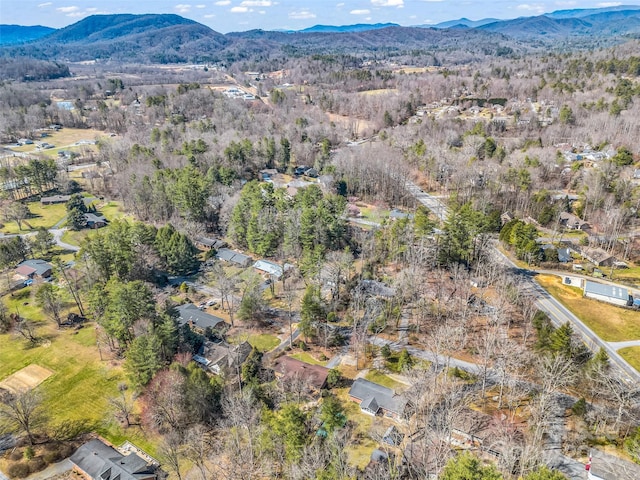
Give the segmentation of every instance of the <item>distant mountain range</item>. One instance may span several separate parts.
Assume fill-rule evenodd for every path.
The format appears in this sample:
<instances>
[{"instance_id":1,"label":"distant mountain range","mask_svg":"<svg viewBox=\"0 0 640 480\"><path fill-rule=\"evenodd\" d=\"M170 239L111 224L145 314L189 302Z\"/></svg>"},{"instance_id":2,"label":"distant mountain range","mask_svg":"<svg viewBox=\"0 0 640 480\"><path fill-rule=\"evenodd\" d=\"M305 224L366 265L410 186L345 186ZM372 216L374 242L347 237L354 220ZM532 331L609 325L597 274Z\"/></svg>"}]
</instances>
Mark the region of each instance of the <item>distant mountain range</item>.
<instances>
[{"instance_id":1,"label":"distant mountain range","mask_svg":"<svg viewBox=\"0 0 640 480\"><path fill-rule=\"evenodd\" d=\"M0 45L7 45L18 44L38 39L52 33L56 30L50 27L40 26L1 25L0 26Z\"/></svg>"},{"instance_id":2,"label":"distant mountain range","mask_svg":"<svg viewBox=\"0 0 640 480\"><path fill-rule=\"evenodd\" d=\"M420 50L433 52L456 49L488 55L513 51L514 41L531 41L538 47L548 41L553 42L576 38L586 41L593 39L605 39L610 42L625 35L640 35L640 6L618 6L609 8L560 10L544 15L507 20L485 19L474 21L464 18L433 25L422 25L415 27L402 27L395 24L361 24L341 26L318 25L296 32L283 32L258 30L221 34L200 23L172 14L145 14L92 15L59 30L42 27L24 27L12 25L0 25L0 54L7 56L27 56L40 59L64 61L78 61L91 59L164 63L195 61L231 61L251 59L257 56L268 58L270 54L285 52L292 55L307 53L353 53L383 50L398 53Z\"/></svg>"},{"instance_id":3,"label":"distant mountain range","mask_svg":"<svg viewBox=\"0 0 640 480\"><path fill-rule=\"evenodd\" d=\"M350 32L357 32L380 29L390 27L399 27L400 25L393 23L378 23L376 24L359 24L339 26L323 25L317 25L298 31L302 33L327 33Z\"/></svg>"}]
</instances>

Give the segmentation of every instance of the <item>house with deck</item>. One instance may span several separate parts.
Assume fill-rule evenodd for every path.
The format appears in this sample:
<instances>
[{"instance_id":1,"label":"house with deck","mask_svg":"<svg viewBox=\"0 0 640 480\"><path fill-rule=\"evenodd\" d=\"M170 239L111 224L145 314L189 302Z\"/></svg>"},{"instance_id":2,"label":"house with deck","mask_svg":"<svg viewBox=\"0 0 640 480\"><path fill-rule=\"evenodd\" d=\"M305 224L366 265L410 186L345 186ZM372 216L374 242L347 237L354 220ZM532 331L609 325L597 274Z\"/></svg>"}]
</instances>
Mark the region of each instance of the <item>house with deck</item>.
<instances>
[{"instance_id":1,"label":"house with deck","mask_svg":"<svg viewBox=\"0 0 640 480\"><path fill-rule=\"evenodd\" d=\"M69 459L73 466L73 470L87 480L153 480L158 479L161 472L158 465L152 463L135 453L123 454L111 446L98 439L94 439L79 447Z\"/></svg>"}]
</instances>

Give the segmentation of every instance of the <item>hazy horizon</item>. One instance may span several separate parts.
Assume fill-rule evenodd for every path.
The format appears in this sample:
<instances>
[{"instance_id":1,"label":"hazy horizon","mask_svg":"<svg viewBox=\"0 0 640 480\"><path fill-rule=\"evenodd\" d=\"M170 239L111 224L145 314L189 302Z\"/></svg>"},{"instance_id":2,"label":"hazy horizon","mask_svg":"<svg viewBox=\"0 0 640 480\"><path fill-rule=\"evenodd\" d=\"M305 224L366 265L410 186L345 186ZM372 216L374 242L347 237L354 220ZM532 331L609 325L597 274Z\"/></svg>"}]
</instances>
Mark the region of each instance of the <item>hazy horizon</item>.
<instances>
[{"instance_id":1,"label":"hazy horizon","mask_svg":"<svg viewBox=\"0 0 640 480\"><path fill-rule=\"evenodd\" d=\"M463 18L478 20L486 18L506 19L539 15L557 10L598 8L620 6L622 2L578 1L535 1L527 4L521 0L468 0L461 2L450 0L351 0L339 1L287 0L215 0L199 3L177 3L181 1L145 0L133 3L128 0L110 0L104 7L92 0L52 1L32 0L22 1L8 0L0 3L0 24L41 25L56 28L61 28L74 23L88 16L98 14L116 14L173 13L194 20L222 33L255 29L274 30L299 30L319 24L330 25L348 25L360 23L396 23L404 26L430 24Z\"/></svg>"}]
</instances>

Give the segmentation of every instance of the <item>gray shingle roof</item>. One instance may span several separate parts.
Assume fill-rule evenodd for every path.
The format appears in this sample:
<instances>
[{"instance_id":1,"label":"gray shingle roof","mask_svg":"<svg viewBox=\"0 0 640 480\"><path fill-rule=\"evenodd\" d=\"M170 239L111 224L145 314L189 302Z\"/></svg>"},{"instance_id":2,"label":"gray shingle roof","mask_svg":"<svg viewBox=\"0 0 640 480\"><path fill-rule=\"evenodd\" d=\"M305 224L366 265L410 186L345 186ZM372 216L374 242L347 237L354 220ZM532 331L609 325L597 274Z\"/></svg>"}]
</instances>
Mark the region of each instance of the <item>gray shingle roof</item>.
<instances>
[{"instance_id":1,"label":"gray shingle roof","mask_svg":"<svg viewBox=\"0 0 640 480\"><path fill-rule=\"evenodd\" d=\"M31 260L26 260L19 264L18 267L26 266L31 268L35 270L34 272L37 276L41 276L46 273L52 269L52 265L44 260L36 259L29 259Z\"/></svg>"},{"instance_id":2,"label":"gray shingle roof","mask_svg":"<svg viewBox=\"0 0 640 480\"><path fill-rule=\"evenodd\" d=\"M107 445L98 439L94 439L78 448L78 449L70 458L71 462L93 479L110 480L140 480L155 479L154 467L150 466L146 461L134 453L125 456L113 448Z\"/></svg>"},{"instance_id":3,"label":"gray shingle roof","mask_svg":"<svg viewBox=\"0 0 640 480\"><path fill-rule=\"evenodd\" d=\"M198 307L191 303L187 303L176 308L180 316L178 320L181 326L190 322L192 322L194 326L204 330L208 327L214 328L225 321L223 319L207 313L200 310Z\"/></svg>"},{"instance_id":4,"label":"gray shingle roof","mask_svg":"<svg viewBox=\"0 0 640 480\"><path fill-rule=\"evenodd\" d=\"M216 256L220 259L232 263L238 264L242 266L246 266L250 263L251 259L250 257L241 253L226 248L222 248L218 250Z\"/></svg>"},{"instance_id":5,"label":"gray shingle roof","mask_svg":"<svg viewBox=\"0 0 640 480\"><path fill-rule=\"evenodd\" d=\"M396 395L394 391L388 388L362 378L357 378L353 384L349 392L350 396L361 401L362 408L368 408L376 412L372 407L378 406L380 408L397 414L401 414L406 404L406 399L400 395Z\"/></svg>"}]
</instances>

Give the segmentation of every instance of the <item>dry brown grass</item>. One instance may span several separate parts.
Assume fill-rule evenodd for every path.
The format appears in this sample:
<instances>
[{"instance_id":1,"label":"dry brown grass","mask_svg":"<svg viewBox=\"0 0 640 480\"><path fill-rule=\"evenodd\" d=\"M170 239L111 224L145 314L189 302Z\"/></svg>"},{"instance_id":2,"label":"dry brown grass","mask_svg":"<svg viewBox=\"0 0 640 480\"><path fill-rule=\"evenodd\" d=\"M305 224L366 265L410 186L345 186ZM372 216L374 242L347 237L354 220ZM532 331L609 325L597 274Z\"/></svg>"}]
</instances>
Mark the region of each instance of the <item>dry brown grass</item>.
<instances>
[{"instance_id":1,"label":"dry brown grass","mask_svg":"<svg viewBox=\"0 0 640 480\"><path fill-rule=\"evenodd\" d=\"M15 393L22 392L33 389L53 374L55 372L35 364L31 364L19 370L0 382L0 389L5 389Z\"/></svg>"},{"instance_id":2,"label":"dry brown grass","mask_svg":"<svg viewBox=\"0 0 640 480\"><path fill-rule=\"evenodd\" d=\"M570 310L603 340L613 342L636 340L640 340L640 324L637 311L630 310L583 297L580 289L563 285L560 277L549 275L539 275L535 278L539 283L566 307Z\"/></svg>"}]
</instances>

